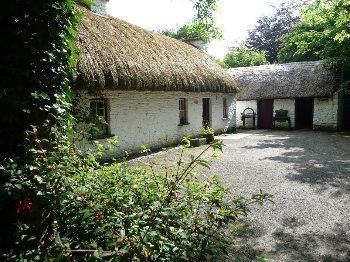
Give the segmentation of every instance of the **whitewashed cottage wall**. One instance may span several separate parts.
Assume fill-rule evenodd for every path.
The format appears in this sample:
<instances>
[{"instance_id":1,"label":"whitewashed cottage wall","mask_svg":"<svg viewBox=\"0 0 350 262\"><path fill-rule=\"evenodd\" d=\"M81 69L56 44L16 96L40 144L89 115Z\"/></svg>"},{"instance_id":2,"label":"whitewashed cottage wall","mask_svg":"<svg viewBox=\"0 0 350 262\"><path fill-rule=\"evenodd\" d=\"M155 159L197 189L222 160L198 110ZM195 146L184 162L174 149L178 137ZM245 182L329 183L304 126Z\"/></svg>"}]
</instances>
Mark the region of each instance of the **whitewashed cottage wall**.
<instances>
[{"instance_id":1,"label":"whitewashed cottage wall","mask_svg":"<svg viewBox=\"0 0 350 262\"><path fill-rule=\"evenodd\" d=\"M107 91L102 95L107 101L109 114L108 114L110 129L110 133L118 136L119 140L118 153L126 151L130 153L139 153L141 144L146 144L153 148L160 148L166 144L163 138L167 137L168 141L167 145L179 142L183 136L192 135L198 135L202 124L202 98L210 98L212 126L216 132L221 132L235 128L235 100L233 94L215 93L207 93L165 92L157 91L149 92L127 91ZM179 98L187 98L188 118L189 125L179 126ZM89 99L97 98L85 94L80 101L87 110L89 107ZM228 118L223 118L223 100L224 96L227 100L227 105L229 109Z\"/></svg>"},{"instance_id":2,"label":"whitewashed cottage wall","mask_svg":"<svg viewBox=\"0 0 350 262\"><path fill-rule=\"evenodd\" d=\"M335 93L332 97L326 98L314 98L313 121L313 130L337 130L338 126L339 104L339 94ZM273 99L273 109L275 115L275 110L283 109L288 111L288 115L291 119L291 127L295 129L295 99ZM257 107L257 100L250 100L246 101L237 101L236 104L237 111L236 116L236 122L237 128L243 128L243 123L241 119L241 114L245 108L250 107L258 114ZM287 122L276 122L276 128L287 128L289 127ZM246 128L252 128L252 120L248 119L246 123ZM257 125L257 116L256 118L256 127Z\"/></svg>"},{"instance_id":3,"label":"whitewashed cottage wall","mask_svg":"<svg viewBox=\"0 0 350 262\"><path fill-rule=\"evenodd\" d=\"M293 99L274 99L273 104L273 111L275 115L275 110L277 110L281 109L288 110L288 114L291 118L291 124L292 128L295 127L295 100ZM241 118L241 113L243 113L244 109L248 107L252 108L257 114L259 113L257 110L257 100L250 100L244 101L237 101L236 104L237 111L236 116L236 122L237 128L242 128L243 126L243 122ZM280 123L276 122L276 128L289 128L289 126L287 122L282 122ZM253 126L252 119L247 119L246 122L246 128L252 128ZM256 115L255 123L256 128L258 123L258 118Z\"/></svg>"},{"instance_id":4,"label":"whitewashed cottage wall","mask_svg":"<svg viewBox=\"0 0 350 262\"><path fill-rule=\"evenodd\" d=\"M236 124L237 128L242 128L243 126L243 122L241 118L241 115L246 108L249 107L253 109L256 114L257 112L257 100L250 100L246 101L237 101L236 104ZM253 126L253 120L251 119L246 119L246 128L252 128ZM257 117L256 115L255 122L255 127L257 127Z\"/></svg>"},{"instance_id":5,"label":"whitewashed cottage wall","mask_svg":"<svg viewBox=\"0 0 350 262\"><path fill-rule=\"evenodd\" d=\"M338 117L339 111L338 113L339 101L339 94L335 93L332 97L328 98L314 98L314 108L313 125L313 129L318 130L337 130L338 126Z\"/></svg>"}]
</instances>

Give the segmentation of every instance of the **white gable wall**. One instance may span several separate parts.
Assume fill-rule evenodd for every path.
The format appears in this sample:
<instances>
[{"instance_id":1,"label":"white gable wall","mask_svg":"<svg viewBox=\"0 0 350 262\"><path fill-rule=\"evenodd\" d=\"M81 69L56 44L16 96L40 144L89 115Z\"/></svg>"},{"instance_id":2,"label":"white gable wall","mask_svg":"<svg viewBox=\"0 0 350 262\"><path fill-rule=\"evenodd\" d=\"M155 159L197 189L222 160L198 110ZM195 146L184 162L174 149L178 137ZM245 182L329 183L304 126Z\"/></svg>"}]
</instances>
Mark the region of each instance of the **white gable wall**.
<instances>
[{"instance_id":1,"label":"white gable wall","mask_svg":"<svg viewBox=\"0 0 350 262\"><path fill-rule=\"evenodd\" d=\"M212 126L216 132L222 132L226 130L235 128L235 102L233 94L214 93L172 92L148 92L126 91L107 91L103 93L103 97L107 100L109 115L110 133L119 136L119 152L127 151L131 153L139 153L141 144L146 144L151 147L158 148L166 144L171 144L179 142L183 136L190 135L198 135L199 131L202 126L202 98L210 98ZM189 125L179 126L179 98L187 98L188 118ZM223 119L223 100L224 96L227 100L227 105L229 108L227 119ZM89 107L89 99L97 98L86 94L81 101L88 110ZM165 136L168 140L168 143L164 141Z\"/></svg>"}]
</instances>

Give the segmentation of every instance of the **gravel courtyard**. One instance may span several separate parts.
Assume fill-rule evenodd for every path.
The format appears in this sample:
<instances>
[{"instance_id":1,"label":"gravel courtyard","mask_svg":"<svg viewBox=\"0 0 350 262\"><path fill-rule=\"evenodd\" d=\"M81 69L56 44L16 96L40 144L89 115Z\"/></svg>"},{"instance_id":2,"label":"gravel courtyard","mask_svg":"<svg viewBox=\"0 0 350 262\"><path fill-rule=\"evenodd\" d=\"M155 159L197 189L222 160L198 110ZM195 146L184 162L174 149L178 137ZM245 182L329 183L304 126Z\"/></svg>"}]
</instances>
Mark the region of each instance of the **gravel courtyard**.
<instances>
[{"instance_id":1,"label":"gravel courtyard","mask_svg":"<svg viewBox=\"0 0 350 262\"><path fill-rule=\"evenodd\" d=\"M242 253L260 255L262 250L271 261L350 261L350 133L333 133L306 131L250 131L223 137L226 147L220 161L214 164L215 171L219 173L227 186L237 194L248 195L261 189L274 195L274 204L269 204L256 208L255 212L245 221L248 231L237 242L236 249Z\"/></svg>"},{"instance_id":2,"label":"gravel courtyard","mask_svg":"<svg viewBox=\"0 0 350 262\"><path fill-rule=\"evenodd\" d=\"M218 161L214 162L211 171L220 175L226 185L236 194L247 196L257 192L261 189L274 195L274 203L269 203L263 206L257 206L249 217L240 221L247 228L233 240L232 253L241 255L238 261L350 261L350 133L334 133L307 131L279 131L255 130L253 131L243 131L235 134L217 137L224 140L226 146Z\"/></svg>"}]
</instances>

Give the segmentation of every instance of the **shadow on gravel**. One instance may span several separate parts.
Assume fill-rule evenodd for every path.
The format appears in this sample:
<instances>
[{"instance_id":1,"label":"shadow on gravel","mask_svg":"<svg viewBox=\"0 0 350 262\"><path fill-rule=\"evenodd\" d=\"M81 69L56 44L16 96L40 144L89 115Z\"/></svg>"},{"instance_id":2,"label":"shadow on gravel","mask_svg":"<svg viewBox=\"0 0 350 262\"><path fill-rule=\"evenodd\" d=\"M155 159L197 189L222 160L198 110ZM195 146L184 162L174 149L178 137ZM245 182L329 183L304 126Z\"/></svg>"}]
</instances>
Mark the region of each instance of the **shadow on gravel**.
<instances>
[{"instance_id":1,"label":"shadow on gravel","mask_svg":"<svg viewBox=\"0 0 350 262\"><path fill-rule=\"evenodd\" d=\"M282 227L275 230L272 234L274 241L273 251L266 253L264 250L256 248L257 244L257 239L265 234L260 228L248 222L244 223L245 232L241 233L238 231L234 238L236 244L232 245L230 252L231 261L239 261L243 262L248 261L303 261L314 262L318 261L327 262L345 262L350 261L350 241L349 236L350 228L350 224L338 224L327 233L305 233L301 234L293 233L297 228L303 226L304 223L299 221L295 216L291 218L285 218L282 223Z\"/></svg>"},{"instance_id":2,"label":"shadow on gravel","mask_svg":"<svg viewBox=\"0 0 350 262\"><path fill-rule=\"evenodd\" d=\"M230 248L229 253L229 261L245 262L258 261L265 261L264 259L266 256L264 250L257 248L258 244L257 244L256 240L267 233L260 227L256 226L248 220L244 219L244 222L242 221L238 223L239 226L234 234L233 243Z\"/></svg>"},{"instance_id":3,"label":"shadow on gravel","mask_svg":"<svg viewBox=\"0 0 350 262\"><path fill-rule=\"evenodd\" d=\"M254 149L266 149L277 148L281 149L281 154L278 156L263 158L284 163L290 163L294 164L293 172L287 173L287 179L302 183L307 183L311 185L317 185L317 192L322 193L331 190L331 197L340 197L344 194L350 194L350 135L346 134L304 131L295 131L283 136L272 131L269 135L265 135L267 138L255 145L244 147Z\"/></svg>"},{"instance_id":4,"label":"shadow on gravel","mask_svg":"<svg viewBox=\"0 0 350 262\"><path fill-rule=\"evenodd\" d=\"M288 261L318 261L341 262L350 261L350 242L348 233L350 229L350 224L345 225L337 224L333 229L331 234L322 233L322 234L311 233L297 234L290 233L290 227L284 227L276 230L273 234L276 241L275 248L276 251L271 253L280 256L281 254L288 258Z\"/></svg>"}]
</instances>

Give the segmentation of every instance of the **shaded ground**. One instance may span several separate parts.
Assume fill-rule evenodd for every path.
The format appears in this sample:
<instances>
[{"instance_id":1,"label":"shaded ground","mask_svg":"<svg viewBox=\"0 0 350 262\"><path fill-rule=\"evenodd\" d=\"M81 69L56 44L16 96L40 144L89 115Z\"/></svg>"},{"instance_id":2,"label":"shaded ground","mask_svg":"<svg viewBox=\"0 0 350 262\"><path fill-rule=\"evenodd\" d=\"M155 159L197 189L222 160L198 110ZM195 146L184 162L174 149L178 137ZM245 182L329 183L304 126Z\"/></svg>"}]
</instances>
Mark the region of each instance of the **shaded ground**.
<instances>
[{"instance_id":1,"label":"shaded ground","mask_svg":"<svg viewBox=\"0 0 350 262\"><path fill-rule=\"evenodd\" d=\"M234 238L234 242L232 246L232 260L241 261L262 261L266 257L270 261L350 261L350 133L333 133L306 131L248 131L241 133L220 137L227 144L219 160L213 164L212 171L219 174L226 186L230 188L236 194L248 196L261 189L274 195L274 202L254 209L253 213L248 218L241 221L247 230L241 230L239 236ZM145 160L160 163L167 159L174 160L179 155L179 150L172 150L167 154L159 154Z\"/></svg>"}]
</instances>

